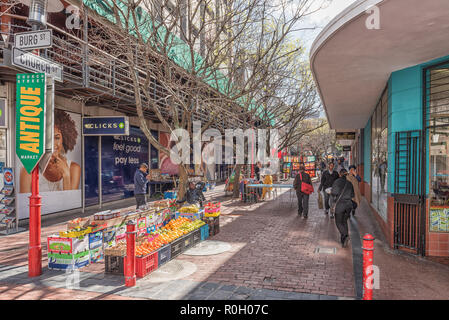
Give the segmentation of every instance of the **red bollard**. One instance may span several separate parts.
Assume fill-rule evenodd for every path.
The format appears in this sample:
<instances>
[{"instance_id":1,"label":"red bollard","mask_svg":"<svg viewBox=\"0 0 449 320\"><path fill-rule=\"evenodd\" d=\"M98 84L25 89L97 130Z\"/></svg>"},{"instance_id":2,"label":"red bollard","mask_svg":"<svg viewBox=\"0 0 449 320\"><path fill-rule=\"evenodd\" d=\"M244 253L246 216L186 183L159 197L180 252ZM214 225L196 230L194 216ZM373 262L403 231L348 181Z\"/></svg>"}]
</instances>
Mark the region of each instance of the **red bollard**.
<instances>
[{"instance_id":1,"label":"red bollard","mask_svg":"<svg viewBox=\"0 0 449 320\"><path fill-rule=\"evenodd\" d=\"M373 281L374 283L373 275L374 271L373 270L373 264L374 242L374 237L367 233L363 239L363 285L364 289L363 296L363 300L372 300L373 296Z\"/></svg>"},{"instance_id":2,"label":"red bollard","mask_svg":"<svg viewBox=\"0 0 449 320\"><path fill-rule=\"evenodd\" d=\"M127 253L125 257L124 273L125 279L125 286L131 287L136 285L136 260L135 256L136 246L136 223L130 220L127 224L126 241Z\"/></svg>"}]
</instances>

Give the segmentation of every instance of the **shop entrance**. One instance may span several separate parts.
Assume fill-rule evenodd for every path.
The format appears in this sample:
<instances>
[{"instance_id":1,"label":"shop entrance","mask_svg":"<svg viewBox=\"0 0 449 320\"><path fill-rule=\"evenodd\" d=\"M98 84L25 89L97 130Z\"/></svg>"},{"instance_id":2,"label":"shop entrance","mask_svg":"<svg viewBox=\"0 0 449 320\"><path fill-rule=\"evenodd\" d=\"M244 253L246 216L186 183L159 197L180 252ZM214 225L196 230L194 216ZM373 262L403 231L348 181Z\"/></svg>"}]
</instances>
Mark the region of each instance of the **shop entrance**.
<instances>
[{"instance_id":1,"label":"shop entrance","mask_svg":"<svg viewBox=\"0 0 449 320\"><path fill-rule=\"evenodd\" d=\"M395 138L395 163L394 196L394 245L395 249L402 249L417 254L423 254L425 246L425 221L423 207L424 198L422 192L422 140L421 129L415 131L397 132Z\"/></svg>"}]
</instances>

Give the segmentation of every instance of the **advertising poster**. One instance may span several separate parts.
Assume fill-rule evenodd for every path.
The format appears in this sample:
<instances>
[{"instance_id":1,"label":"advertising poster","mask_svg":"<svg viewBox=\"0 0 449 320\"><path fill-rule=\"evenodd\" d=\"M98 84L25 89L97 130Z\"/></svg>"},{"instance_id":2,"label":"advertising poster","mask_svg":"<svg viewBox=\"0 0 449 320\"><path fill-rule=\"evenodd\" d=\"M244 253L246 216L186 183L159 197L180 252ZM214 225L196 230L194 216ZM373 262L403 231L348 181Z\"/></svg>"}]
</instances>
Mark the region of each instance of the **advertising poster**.
<instances>
[{"instance_id":1,"label":"advertising poster","mask_svg":"<svg viewBox=\"0 0 449 320\"><path fill-rule=\"evenodd\" d=\"M81 180L81 115L57 109L55 109L54 116L55 121L54 126L54 152L44 173L39 172L39 192L42 197L41 215L82 207ZM16 156L17 191L19 219L28 218L29 214L29 197L31 193L31 176Z\"/></svg>"},{"instance_id":2,"label":"advertising poster","mask_svg":"<svg viewBox=\"0 0 449 320\"><path fill-rule=\"evenodd\" d=\"M102 168L101 172L102 180L102 192L103 202L113 201L134 196L134 175L140 164L144 163L148 164L149 160L149 141L141 130L136 127L130 127L130 134L127 136L102 136Z\"/></svg>"},{"instance_id":3,"label":"advertising poster","mask_svg":"<svg viewBox=\"0 0 449 320\"><path fill-rule=\"evenodd\" d=\"M160 162L159 160L160 166L161 174L178 175L179 171L178 165L175 164L171 161L170 156L162 152L160 152ZM177 143L174 141L170 141L170 134L168 133L160 132L159 141L161 144L169 149L170 149Z\"/></svg>"},{"instance_id":4,"label":"advertising poster","mask_svg":"<svg viewBox=\"0 0 449 320\"><path fill-rule=\"evenodd\" d=\"M430 231L433 232L449 232L449 208L445 207L431 207L430 212Z\"/></svg>"}]
</instances>

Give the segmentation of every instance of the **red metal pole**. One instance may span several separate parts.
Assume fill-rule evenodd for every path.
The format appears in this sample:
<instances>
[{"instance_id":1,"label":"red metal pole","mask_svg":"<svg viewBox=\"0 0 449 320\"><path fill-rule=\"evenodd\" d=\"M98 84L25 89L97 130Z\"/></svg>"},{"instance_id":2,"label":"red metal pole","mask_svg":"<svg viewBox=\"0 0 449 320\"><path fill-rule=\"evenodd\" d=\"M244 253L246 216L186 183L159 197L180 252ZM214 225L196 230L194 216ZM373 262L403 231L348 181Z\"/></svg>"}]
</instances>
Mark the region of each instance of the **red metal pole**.
<instances>
[{"instance_id":1,"label":"red metal pole","mask_svg":"<svg viewBox=\"0 0 449 320\"><path fill-rule=\"evenodd\" d=\"M29 277L34 277L42 275L42 259L41 236L41 197L39 194L39 170L37 165L32 171L31 190L30 202L29 227L29 259L28 263L29 271Z\"/></svg>"},{"instance_id":2,"label":"red metal pole","mask_svg":"<svg viewBox=\"0 0 449 320\"><path fill-rule=\"evenodd\" d=\"M363 239L363 284L364 288L363 295L363 300L372 300L373 296L373 281L374 283L373 275L374 271L373 270L373 264L374 242L374 237L367 233Z\"/></svg>"},{"instance_id":3,"label":"red metal pole","mask_svg":"<svg viewBox=\"0 0 449 320\"><path fill-rule=\"evenodd\" d=\"M136 285L136 265L135 261L136 261L135 255L136 247L136 223L132 221L128 221L127 226L126 239L127 253L125 257L124 273L125 279L125 286L131 287Z\"/></svg>"}]
</instances>

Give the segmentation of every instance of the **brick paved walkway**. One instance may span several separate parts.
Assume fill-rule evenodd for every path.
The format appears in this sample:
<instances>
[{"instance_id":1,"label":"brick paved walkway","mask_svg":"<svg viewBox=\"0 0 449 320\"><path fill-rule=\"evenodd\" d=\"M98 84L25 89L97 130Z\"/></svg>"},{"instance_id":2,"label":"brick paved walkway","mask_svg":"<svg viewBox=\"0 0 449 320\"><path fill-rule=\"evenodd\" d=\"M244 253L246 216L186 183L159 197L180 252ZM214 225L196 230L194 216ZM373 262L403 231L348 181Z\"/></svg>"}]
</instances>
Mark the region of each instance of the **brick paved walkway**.
<instances>
[{"instance_id":1,"label":"brick paved walkway","mask_svg":"<svg viewBox=\"0 0 449 320\"><path fill-rule=\"evenodd\" d=\"M196 268L194 273L181 279L157 283L151 282L146 278L138 280L136 288L125 288L122 276L104 275L104 263L97 263L81 269L79 290L68 290L65 283L67 276L64 271L52 271L47 269L46 246L45 240L47 236L61 229L63 225L53 225L49 220L42 230L43 262L44 274L40 277L31 279L27 278L27 232L0 238L0 299L194 299L217 299L224 300L245 299L249 300L258 299L351 299L356 297L354 270L360 262L360 242L355 239L350 243L356 247L343 249L338 242L339 237L333 220L324 215L322 211L317 209L316 193L311 197L309 218L305 220L296 214L296 198L293 206L277 201L270 201L249 205L223 196L223 185L205 195L222 201L223 207L220 223L220 233L211 239L228 242L232 250L211 256L196 256L180 255L175 261L194 264ZM360 227L360 235L371 231L376 237L375 263L381 269L381 289L374 292L375 299L414 299L418 298L447 299L449 290L449 273L443 265L393 253L384 246L365 202L352 224L351 237ZM335 254L315 252L318 247L335 249ZM287 191L280 197L285 201L290 198Z\"/></svg>"}]
</instances>

